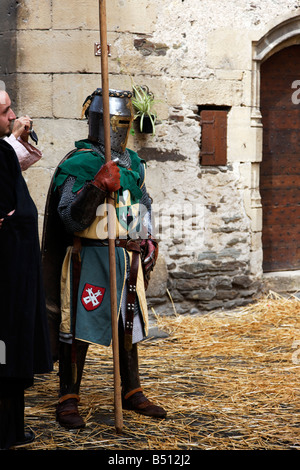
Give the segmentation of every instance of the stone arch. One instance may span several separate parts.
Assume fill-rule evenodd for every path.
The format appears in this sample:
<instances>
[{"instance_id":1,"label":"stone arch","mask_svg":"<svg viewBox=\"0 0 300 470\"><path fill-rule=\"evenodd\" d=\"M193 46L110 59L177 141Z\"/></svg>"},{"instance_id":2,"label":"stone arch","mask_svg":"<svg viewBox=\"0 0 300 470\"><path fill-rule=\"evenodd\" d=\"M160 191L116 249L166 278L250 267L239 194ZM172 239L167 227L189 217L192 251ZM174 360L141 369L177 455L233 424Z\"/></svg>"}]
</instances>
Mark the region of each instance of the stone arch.
<instances>
[{"instance_id":1,"label":"stone arch","mask_svg":"<svg viewBox=\"0 0 300 470\"><path fill-rule=\"evenodd\" d=\"M267 33L258 40L253 42L252 53L252 101L251 105L252 109L251 116L251 123L252 127L261 127L260 98L260 64L266 60L272 55L282 49L291 45L300 44L300 14L296 14L293 16L287 18L278 24L270 28Z\"/></svg>"},{"instance_id":2,"label":"stone arch","mask_svg":"<svg viewBox=\"0 0 300 470\"><path fill-rule=\"evenodd\" d=\"M280 23L269 31L256 43L255 48L255 54L254 59L261 62L267 59L271 55L288 46L300 43L300 16L299 14Z\"/></svg>"}]
</instances>

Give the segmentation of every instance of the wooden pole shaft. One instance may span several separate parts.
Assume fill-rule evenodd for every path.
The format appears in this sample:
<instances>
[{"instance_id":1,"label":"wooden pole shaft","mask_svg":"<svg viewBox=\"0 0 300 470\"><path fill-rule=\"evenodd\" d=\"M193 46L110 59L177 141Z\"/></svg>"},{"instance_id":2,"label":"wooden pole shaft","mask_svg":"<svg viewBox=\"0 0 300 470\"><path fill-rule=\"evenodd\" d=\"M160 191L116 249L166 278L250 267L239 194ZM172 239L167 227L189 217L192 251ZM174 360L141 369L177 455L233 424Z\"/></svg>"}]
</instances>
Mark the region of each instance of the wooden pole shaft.
<instances>
[{"instance_id":1,"label":"wooden pole shaft","mask_svg":"<svg viewBox=\"0 0 300 470\"><path fill-rule=\"evenodd\" d=\"M116 269L115 248L115 211L113 194L108 203L108 226L109 248L110 285L111 314L112 332L112 343L114 374L114 393L115 415L115 425L117 433L122 433L123 423L120 374L119 357L118 328L117 299ZM102 88L104 130L105 159L107 163L111 160L110 122L108 65L107 36L106 0L99 0L100 37L101 55L101 66Z\"/></svg>"},{"instance_id":2,"label":"wooden pole shaft","mask_svg":"<svg viewBox=\"0 0 300 470\"><path fill-rule=\"evenodd\" d=\"M103 110L104 132L105 156L106 162L111 161L111 154L110 131L110 121L109 98L109 81L108 62L107 39L107 29L106 6L106 0L99 0L100 18L100 36L101 58L101 68L102 88Z\"/></svg>"}]
</instances>

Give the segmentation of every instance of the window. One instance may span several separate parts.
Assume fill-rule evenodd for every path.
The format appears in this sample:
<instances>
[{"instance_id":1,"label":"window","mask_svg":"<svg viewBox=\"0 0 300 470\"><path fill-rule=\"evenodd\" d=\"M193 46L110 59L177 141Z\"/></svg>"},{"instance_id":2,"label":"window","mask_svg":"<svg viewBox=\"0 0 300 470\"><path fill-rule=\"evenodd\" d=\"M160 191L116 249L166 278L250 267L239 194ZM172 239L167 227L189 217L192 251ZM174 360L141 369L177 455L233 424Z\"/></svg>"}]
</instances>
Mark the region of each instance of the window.
<instances>
[{"instance_id":1,"label":"window","mask_svg":"<svg viewBox=\"0 0 300 470\"><path fill-rule=\"evenodd\" d=\"M229 108L227 107L199 107L201 130L201 140L200 161L201 165L207 166L211 165L216 166L227 165L227 115Z\"/></svg>"}]
</instances>

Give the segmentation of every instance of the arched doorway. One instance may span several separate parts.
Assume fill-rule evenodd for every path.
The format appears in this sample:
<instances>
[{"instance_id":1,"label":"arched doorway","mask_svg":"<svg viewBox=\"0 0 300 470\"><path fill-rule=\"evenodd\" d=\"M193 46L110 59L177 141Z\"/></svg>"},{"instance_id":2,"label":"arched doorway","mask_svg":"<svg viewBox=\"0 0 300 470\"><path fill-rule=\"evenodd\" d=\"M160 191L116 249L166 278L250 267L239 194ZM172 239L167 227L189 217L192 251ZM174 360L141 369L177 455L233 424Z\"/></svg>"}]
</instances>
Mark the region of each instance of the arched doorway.
<instances>
[{"instance_id":1,"label":"arched doorway","mask_svg":"<svg viewBox=\"0 0 300 470\"><path fill-rule=\"evenodd\" d=\"M275 53L262 63L260 67L260 106L263 128L263 152L260 170L260 190L263 213L262 242L263 246L263 271L268 272L273 271L296 270L300 269L300 59L300 45L292 45Z\"/></svg>"}]
</instances>

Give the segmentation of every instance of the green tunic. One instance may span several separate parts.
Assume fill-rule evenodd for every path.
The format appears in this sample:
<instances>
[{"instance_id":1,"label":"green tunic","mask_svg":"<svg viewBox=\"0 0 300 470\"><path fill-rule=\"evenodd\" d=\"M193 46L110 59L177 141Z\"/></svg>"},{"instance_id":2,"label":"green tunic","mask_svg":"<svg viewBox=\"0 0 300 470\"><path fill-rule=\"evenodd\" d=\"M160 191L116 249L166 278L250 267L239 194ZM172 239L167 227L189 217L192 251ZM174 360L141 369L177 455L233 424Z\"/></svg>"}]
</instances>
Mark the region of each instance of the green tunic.
<instances>
[{"instance_id":1,"label":"green tunic","mask_svg":"<svg viewBox=\"0 0 300 470\"><path fill-rule=\"evenodd\" d=\"M61 186L69 176L75 177L76 181L73 187L73 192L79 191L87 181L92 181L97 173L105 162L105 157L92 150L92 144L87 140L75 141L75 145L78 150L68 159L63 162L58 168L54 180L54 188ZM139 171L141 162L143 162L134 151L127 149L129 153L131 161L131 170L119 166L120 174L120 183L122 190L130 190L132 203L138 202L138 200L143 196L140 188L140 173Z\"/></svg>"},{"instance_id":2,"label":"green tunic","mask_svg":"<svg viewBox=\"0 0 300 470\"><path fill-rule=\"evenodd\" d=\"M81 270L77 301L76 324L76 338L96 344L107 346L111 343L112 332L111 330L109 266L108 246L82 246L81 253ZM77 193L87 181L91 181L105 162L105 158L93 150L90 142L85 140L74 143L78 150L58 167L54 180L55 188L61 186L70 175L76 178L72 191ZM141 170L144 166L136 153L128 149L131 160L131 170L119 166L121 189L117 192L116 209L116 216L120 224L125 228L123 221L138 213L139 201L142 196L141 186L144 182L144 175ZM68 335L72 330L72 273L70 251L66 255L63 270L62 281L62 315L61 334ZM118 315L121 310L123 296L126 291L125 281L130 257L126 255L126 249L116 247L117 303ZM143 284L140 279L137 298L143 313L143 317L145 322L146 307L145 295L141 288ZM75 235L86 238L97 238L93 227L99 223L97 216L92 226ZM100 236L100 240L106 237Z\"/></svg>"}]
</instances>

